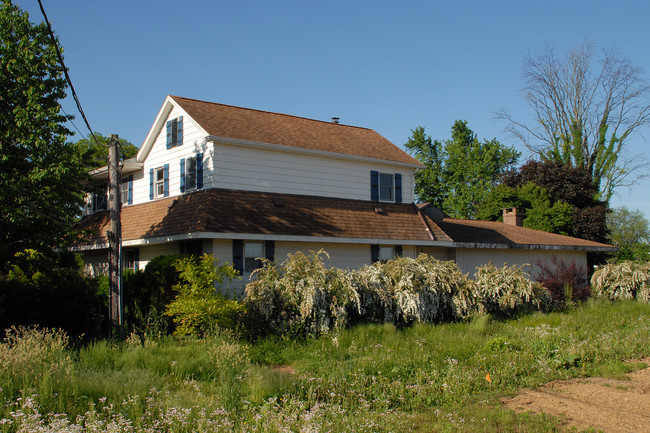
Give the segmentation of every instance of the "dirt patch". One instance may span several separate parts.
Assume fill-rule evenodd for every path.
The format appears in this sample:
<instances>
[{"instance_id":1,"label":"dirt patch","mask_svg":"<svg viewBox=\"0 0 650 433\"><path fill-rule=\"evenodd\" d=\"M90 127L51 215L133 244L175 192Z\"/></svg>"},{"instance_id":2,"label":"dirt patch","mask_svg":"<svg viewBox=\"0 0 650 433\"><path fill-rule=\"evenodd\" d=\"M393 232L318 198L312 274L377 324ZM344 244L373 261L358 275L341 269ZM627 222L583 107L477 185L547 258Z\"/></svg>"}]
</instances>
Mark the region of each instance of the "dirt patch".
<instances>
[{"instance_id":1,"label":"dirt patch","mask_svg":"<svg viewBox=\"0 0 650 433\"><path fill-rule=\"evenodd\" d=\"M290 374L295 374L296 372L295 368L289 365L273 365L272 367L273 371L281 373Z\"/></svg>"},{"instance_id":2,"label":"dirt patch","mask_svg":"<svg viewBox=\"0 0 650 433\"><path fill-rule=\"evenodd\" d=\"M505 406L514 410L536 413L546 413L560 418L566 421L568 425L583 429L591 428L610 433L627 432L650 432L650 367L629 374L622 380L599 378L578 379L553 382L533 390L528 390L513 398L501 400ZM642 361L650 366L650 358Z\"/></svg>"}]
</instances>

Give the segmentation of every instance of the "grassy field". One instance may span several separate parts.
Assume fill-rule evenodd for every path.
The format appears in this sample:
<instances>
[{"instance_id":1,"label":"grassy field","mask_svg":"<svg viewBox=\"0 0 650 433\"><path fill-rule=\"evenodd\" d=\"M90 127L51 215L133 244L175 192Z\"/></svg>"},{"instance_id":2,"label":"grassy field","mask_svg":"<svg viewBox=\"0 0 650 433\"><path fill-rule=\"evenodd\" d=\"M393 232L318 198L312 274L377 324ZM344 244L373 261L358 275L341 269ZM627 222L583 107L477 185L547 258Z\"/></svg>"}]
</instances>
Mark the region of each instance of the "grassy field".
<instances>
[{"instance_id":1,"label":"grassy field","mask_svg":"<svg viewBox=\"0 0 650 433\"><path fill-rule=\"evenodd\" d=\"M13 333L0 347L0 431L139 432L214 432L227 431L284 432L339 431L343 432L418 431L424 432L481 431L553 432L564 429L558 420L548 417L519 414L500 408L499 397L553 380L589 376L621 376L641 365L625 362L650 356L650 305L633 302L590 301L565 313L535 314L508 321L495 321L484 315L466 323L415 326L401 331L389 325L363 325L316 339L299 342L272 338L250 345L223 331L203 340L140 339L132 335L126 343L98 342L76 350L64 336L51 332Z\"/></svg>"}]
</instances>

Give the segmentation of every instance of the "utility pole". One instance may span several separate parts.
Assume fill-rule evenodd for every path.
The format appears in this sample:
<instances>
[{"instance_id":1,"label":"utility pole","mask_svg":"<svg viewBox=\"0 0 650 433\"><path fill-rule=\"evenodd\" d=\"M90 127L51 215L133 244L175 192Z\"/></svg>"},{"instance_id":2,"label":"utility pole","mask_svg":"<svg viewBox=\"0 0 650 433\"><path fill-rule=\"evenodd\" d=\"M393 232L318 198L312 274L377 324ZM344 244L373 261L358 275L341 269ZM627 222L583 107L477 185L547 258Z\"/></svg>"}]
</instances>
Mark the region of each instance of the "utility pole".
<instances>
[{"instance_id":1,"label":"utility pole","mask_svg":"<svg viewBox=\"0 0 650 433\"><path fill-rule=\"evenodd\" d=\"M121 196L120 188L121 182L121 176L119 164L119 142L118 135L111 133L109 141L109 162L108 166L109 184L109 201L110 231L107 233L109 242L109 276L110 280L109 301L109 309L112 327L111 328L111 334L114 338L117 330L119 330L119 338L124 339L121 269Z\"/></svg>"}]
</instances>

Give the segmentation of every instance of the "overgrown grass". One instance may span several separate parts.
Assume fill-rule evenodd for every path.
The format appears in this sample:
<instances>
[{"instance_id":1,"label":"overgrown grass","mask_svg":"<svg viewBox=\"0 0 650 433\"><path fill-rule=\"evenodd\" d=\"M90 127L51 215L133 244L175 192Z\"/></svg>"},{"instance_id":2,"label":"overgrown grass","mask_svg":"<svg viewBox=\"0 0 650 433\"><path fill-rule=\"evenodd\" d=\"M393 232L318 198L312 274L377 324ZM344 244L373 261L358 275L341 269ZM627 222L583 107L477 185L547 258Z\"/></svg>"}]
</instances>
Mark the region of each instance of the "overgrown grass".
<instances>
[{"instance_id":1,"label":"overgrown grass","mask_svg":"<svg viewBox=\"0 0 650 433\"><path fill-rule=\"evenodd\" d=\"M167 338L141 341L133 336L125 343L98 342L77 351L62 349L51 333L29 334L30 344L9 340L2 345L0 397L5 404L0 411L0 431L100 431L162 431L179 432L202 431L433 431L558 431L560 424L554 418L513 413L500 407L498 398L551 380L600 375L617 377L639 366L625 362L650 356L650 305L630 301L612 302L595 299L564 313L526 315L504 322L480 315L469 322L439 325L421 324L401 330L387 324L362 325L311 340L297 341L273 337L249 346L225 331L201 340ZM32 373L7 373L7 367L24 361ZM49 345L32 343L40 339ZM38 363L38 359L56 360Z\"/></svg>"}]
</instances>

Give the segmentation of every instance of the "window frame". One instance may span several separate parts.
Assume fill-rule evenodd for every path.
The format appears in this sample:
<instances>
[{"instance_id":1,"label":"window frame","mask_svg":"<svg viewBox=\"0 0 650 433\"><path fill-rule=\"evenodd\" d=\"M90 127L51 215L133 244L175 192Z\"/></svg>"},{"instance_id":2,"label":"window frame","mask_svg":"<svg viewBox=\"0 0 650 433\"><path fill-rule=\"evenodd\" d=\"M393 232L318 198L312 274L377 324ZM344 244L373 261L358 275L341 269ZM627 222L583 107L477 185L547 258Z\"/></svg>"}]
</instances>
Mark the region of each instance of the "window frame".
<instances>
[{"instance_id":1,"label":"window frame","mask_svg":"<svg viewBox=\"0 0 650 433\"><path fill-rule=\"evenodd\" d=\"M137 248L130 248L126 249L123 249L122 256L122 270L130 270L136 272L139 268L139 252Z\"/></svg>"},{"instance_id":2,"label":"window frame","mask_svg":"<svg viewBox=\"0 0 650 433\"><path fill-rule=\"evenodd\" d=\"M378 186L379 198L379 202L395 202L395 178L394 174L390 173L385 173L379 172ZM390 186L386 185L382 182L382 178L390 177ZM383 198L383 192L388 188L390 193L390 198Z\"/></svg>"},{"instance_id":3,"label":"window frame","mask_svg":"<svg viewBox=\"0 0 650 433\"><path fill-rule=\"evenodd\" d=\"M192 190L196 190L198 182L197 181L198 165L197 156L185 158L185 179L184 188L186 192ZM190 170L192 163L194 166L194 171Z\"/></svg>"},{"instance_id":4,"label":"window frame","mask_svg":"<svg viewBox=\"0 0 650 433\"><path fill-rule=\"evenodd\" d=\"M159 198L164 197L164 184L165 170L164 166L154 168L154 198ZM159 174L162 176L159 178Z\"/></svg>"},{"instance_id":5,"label":"window frame","mask_svg":"<svg viewBox=\"0 0 650 433\"><path fill-rule=\"evenodd\" d=\"M244 244L243 259L243 263L244 273L250 273L257 269L261 268L263 265L263 261L261 260L265 258L265 241L245 241ZM248 247L254 245L259 246L259 250L256 246L256 250L260 252L260 254L252 253L248 252L249 248Z\"/></svg>"},{"instance_id":6,"label":"window frame","mask_svg":"<svg viewBox=\"0 0 650 433\"><path fill-rule=\"evenodd\" d=\"M395 254L395 246L393 245L379 245L378 256L378 261L383 262L394 259L396 257ZM385 253L386 251L390 251L389 256L387 259Z\"/></svg>"}]
</instances>

